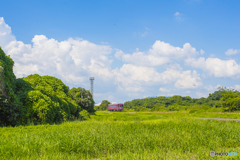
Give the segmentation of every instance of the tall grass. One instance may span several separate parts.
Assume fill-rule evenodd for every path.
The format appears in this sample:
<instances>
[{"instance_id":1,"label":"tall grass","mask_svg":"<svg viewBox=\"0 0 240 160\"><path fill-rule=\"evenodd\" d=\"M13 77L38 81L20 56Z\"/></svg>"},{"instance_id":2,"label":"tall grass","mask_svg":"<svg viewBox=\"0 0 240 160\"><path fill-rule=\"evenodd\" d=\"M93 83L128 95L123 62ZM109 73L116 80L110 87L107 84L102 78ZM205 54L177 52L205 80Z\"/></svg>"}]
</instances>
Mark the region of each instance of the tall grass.
<instances>
[{"instance_id":1,"label":"tall grass","mask_svg":"<svg viewBox=\"0 0 240 160\"><path fill-rule=\"evenodd\" d=\"M95 115L91 115L91 119L86 121L80 121L68 122L58 125L18 126L20 127L4 127L0 128L0 159L214 159L222 157L210 157L210 151L223 152L238 152L240 155L240 125L236 122L220 122L212 120L202 120L190 118L184 118L165 116L160 114L136 113L117 113L109 114L104 112L100 112Z\"/></svg>"}]
</instances>

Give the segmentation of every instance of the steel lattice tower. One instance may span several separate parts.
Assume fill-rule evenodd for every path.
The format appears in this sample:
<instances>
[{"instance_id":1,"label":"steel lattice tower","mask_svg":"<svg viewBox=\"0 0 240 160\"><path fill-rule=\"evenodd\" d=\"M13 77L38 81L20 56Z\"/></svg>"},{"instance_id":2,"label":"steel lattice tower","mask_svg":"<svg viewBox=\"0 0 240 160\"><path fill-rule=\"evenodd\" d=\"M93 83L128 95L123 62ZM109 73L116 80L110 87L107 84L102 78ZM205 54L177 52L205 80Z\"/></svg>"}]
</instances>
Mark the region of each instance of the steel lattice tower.
<instances>
[{"instance_id":1,"label":"steel lattice tower","mask_svg":"<svg viewBox=\"0 0 240 160\"><path fill-rule=\"evenodd\" d=\"M91 82L91 89L92 99L93 97L93 85L94 77L90 77L89 79Z\"/></svg>"}]
</instances>

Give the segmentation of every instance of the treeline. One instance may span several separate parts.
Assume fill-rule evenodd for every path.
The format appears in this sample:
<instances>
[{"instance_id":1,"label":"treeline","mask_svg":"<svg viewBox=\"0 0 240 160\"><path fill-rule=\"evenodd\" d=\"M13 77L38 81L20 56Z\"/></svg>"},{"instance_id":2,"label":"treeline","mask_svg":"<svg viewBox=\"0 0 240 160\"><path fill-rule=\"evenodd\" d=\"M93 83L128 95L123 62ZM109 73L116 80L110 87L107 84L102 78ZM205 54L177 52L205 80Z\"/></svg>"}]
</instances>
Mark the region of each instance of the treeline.
<instances>
[{"instance_id":1,"label":"treeline","mask_svg":"<svg viewBox=\"0 0 240 160\"><path fill-rule=\"evenodd\" d=\"M24 125L30 123L38 124L53 123L65 121L72 119L79 119L87 115L86 111L87 112L95 112L94 107L94 102L91 93L83 88L82 87L69 89L61 80L54 77L48 76L41 76L37 74L22 78L17 79L13 72L13 68L14 62L10 57L6 55L0 47L0 126L7 126Z\"/></svg>"},{"instance_id":2,"label":"treeline","mask_svg":"<svg viewBox=\"0 0 240 160\"><path fill-rule=\"evenodd\" d=\"M163 96L146 98L142 99L136 99L124 103L124 110L145 111L182 111L192 109L199 109L213 111L235 111L240 110L240 92L236 90L224 88L225 87L219 87L218 90L211 94L206 98L202 97L203 98L192 98L188 96L183 97L178 95L175 95L171 97L165 97Z\"/></svg>"}]
</instances>

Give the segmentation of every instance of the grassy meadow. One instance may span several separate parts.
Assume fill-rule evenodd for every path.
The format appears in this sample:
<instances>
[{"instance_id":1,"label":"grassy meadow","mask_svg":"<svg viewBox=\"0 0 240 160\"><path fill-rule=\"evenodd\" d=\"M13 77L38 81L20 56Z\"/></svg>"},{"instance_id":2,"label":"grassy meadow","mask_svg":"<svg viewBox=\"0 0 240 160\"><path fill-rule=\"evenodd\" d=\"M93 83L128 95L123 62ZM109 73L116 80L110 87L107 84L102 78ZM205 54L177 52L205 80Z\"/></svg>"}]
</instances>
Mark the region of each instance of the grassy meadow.
<instances>
[{"instance_id":1,"label":"grassy meadow","mask_svg":"<svg viewBox=\"0 0 240 160\"><path fill-rule=\"evenodd\" d=\"M96 115L91 115L91 118L85 121L75 121L52 125L35 125L12 127L0 127L0 159L52 159L130 159L128 160L148 159L152 160L157 159L211 159L240 159L239 156L220 156L210 157L210 151L221 152L236 152L240 155L240 123L232 121L203 120L190 117L240 118L240 114L236 113L226 114L228 113L199 113L177 112L163 112L157 113L151 112L141 112L137 113L133 112L96 112Z\"/></svg>"}]
</instances>

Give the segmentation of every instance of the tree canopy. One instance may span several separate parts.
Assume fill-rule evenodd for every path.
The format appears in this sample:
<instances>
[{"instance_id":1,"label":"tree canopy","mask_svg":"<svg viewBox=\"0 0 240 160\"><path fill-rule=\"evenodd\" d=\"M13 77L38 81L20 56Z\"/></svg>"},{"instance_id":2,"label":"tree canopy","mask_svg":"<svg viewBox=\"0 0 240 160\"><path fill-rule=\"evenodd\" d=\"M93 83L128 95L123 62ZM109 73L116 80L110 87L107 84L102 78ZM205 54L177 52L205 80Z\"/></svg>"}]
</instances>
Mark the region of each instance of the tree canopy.
<instances>
[{"instance_id":1,"label":"tree canopy","mask_svg":"<svg viewBox=\"0 0 240 160\"><path fill-rule=\"evenodd\" d=\"M17 79L13 73L13 69L14 61L10 57L5 54L0 47L0 124L5 126L12 125L25 124L29 122L32 122L36 124L49 123L53 123L67 120L71 118L79 118L79 112L85 109L90 112L96 111L93 109L94 103L91 93L83 88L74 88L70 90L60 79L50 76L41 76L37 74L27 76L27 77ZM84 98L79 98L80 93Z\"/></svg>"},{"instance_id":2,"label":"tree canopy","mask_svg":"<svg viewBox=\"0 0 240 160\"><path fill-rule=\"evenodd\" d=\"M236 91L237 90L228 89L223 87L219 87L218 90L211 94L206 98L203 97L199 98L192 98L188 96L183 97L178 95L175 95L171 97L163 97L165 96L154 97L139 99L135 99L131 101L128 101L124 103L124 108L127 109L132 109L136 111L146 111L146 109L149 111L165 110L170 111L187 110L187 109L192 107L193 106L205 106L205 108L212 107L213 107L217 108L222 107L227 111L231 111L240 110L240 92Z\"/></svg>"},{"instance_id":3,"label":"tree canopy","mask_svg":"<svg viewBox=\"0 0 240 160\"><path fill-rule=\"evenodd\" d=\"M89 90L85 90L84 88L79 87L77 88L72 88L70 91L70 92L72 95L77 104L82 108L88 111L89 112L95 112L94 107L95 102L94 101L92 97L92 95Z\"/></svg>"}]
</instances>

